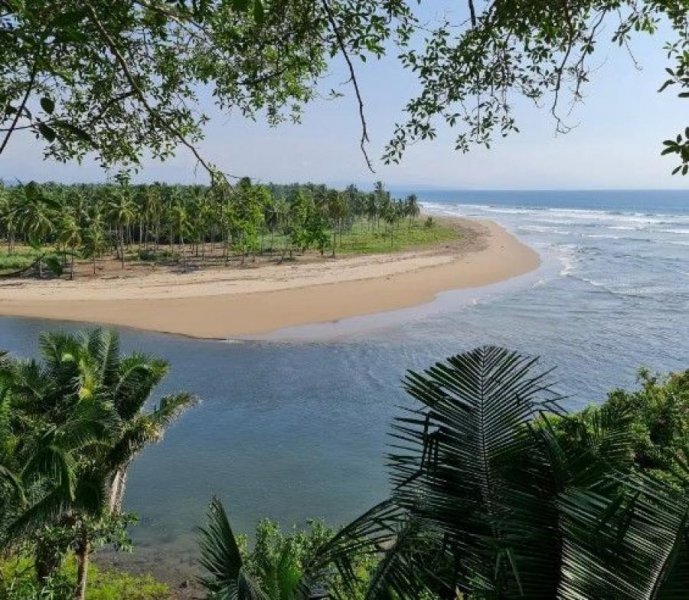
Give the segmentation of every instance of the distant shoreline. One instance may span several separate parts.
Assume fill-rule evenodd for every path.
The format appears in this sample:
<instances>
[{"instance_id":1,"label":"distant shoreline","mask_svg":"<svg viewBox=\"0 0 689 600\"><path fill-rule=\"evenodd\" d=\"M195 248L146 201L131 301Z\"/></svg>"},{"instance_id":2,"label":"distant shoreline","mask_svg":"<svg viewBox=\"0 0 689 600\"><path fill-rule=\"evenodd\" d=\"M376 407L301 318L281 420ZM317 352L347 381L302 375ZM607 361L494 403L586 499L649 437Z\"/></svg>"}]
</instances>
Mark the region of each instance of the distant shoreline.
<instances>
[{"instance_id":1,"label":"distant shoreline","mask_svg":"<svg viewBox=\"0 0 689 600\"><path fill-rule=\"evenodd\" d=\"M167 272L136 277L74 281L54 280L45 281L18 279L0 281L0 315L96 323L209 339L224 339L262 334L288 327L326 322L409 307L429 302L439 293L447 290L478 287L509 279L536 269L540 263L539 255L494 222L485 220L452 219L464 232L458 243L444 243L433 249L333 259L303 263L263 266L253 269L211 269L180 274Z\"/></svg>"}]
</instances>

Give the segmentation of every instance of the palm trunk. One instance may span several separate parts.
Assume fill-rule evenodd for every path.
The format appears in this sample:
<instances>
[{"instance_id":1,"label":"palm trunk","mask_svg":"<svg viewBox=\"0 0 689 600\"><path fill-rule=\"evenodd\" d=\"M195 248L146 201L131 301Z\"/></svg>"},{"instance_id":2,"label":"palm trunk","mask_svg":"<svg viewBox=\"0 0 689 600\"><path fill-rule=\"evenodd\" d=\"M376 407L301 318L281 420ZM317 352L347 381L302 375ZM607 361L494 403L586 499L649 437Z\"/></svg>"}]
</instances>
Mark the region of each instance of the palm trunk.
<instances>
[{"instance_id":1,"label":"palm trunk","mask_svg":"<svg viewBox=\"0 0 689 600\"><path fill-rule=\"evenodd\" d=\"M128 474L127 470L128 464L117 470L114 475L111 482L108 503L108 509L111 514L118 514L121 512L123 503Z\"/></svg>"},{"instance_id":2,"label":"palm trunk","mask_svg":"<svg viewBox=\"0 0 689 600\"><path fill-rule=\"evenodd\" d=\"M70 280L74 280L74 264L75 260L74 255L74 249L72 249L70 267Z\"/></svg>"},{"instance_id":3,"label":"palm trunk","mask_svg":"<svg viewBox=\"0 0 689 600\"><path fill-rule=\"evenodd\" d=\"M74 600L86 600L86 593L88 570L89 552L88 541L83 540L76 552L77 568L77 581L74 593Z\"/></svg>"},{"instance_id":4,"label":"palm trunk","mask_svg":"<svg viewBox=\"0 0 689 600\"><path fill-rule=\"evenodd\" d=\"M121 268L124 269L124 229L121 225L120 228L120 252Z\"/></svg>"}]
</instances>

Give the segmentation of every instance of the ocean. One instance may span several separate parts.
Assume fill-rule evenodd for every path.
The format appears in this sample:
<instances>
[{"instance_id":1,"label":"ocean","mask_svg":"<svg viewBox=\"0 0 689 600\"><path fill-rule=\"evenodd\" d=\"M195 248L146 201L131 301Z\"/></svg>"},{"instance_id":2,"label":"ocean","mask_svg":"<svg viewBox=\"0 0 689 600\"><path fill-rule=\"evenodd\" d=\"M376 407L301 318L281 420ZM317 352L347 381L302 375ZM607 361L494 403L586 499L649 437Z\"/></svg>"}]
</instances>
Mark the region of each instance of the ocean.
<instances>
[{"instance_id":1,"label":"ocean","mask_svg":"<svg viewBox=\"0 0 689 600\"><path fill-rule=\"evenodd\" d=\"M602 401L610 388L633 387L639 366L661 371L689 368L689 192L627 191L585 192L494 192L436 191L418 193L426 213L494 219L538 251L543 261L538 271L488 288L445 293L425 307L282 332L257 341L202 341L122 329L123 347L155 353L171 361L172 372L160 391L190 390L202 397L202 403L182 417L159 445L147 449L132 466L126 507L140 515L141 522L133 531L136 553L125 562L160 571L164 567L180 574L194 567L197 529L212 495L222 498L237 531L250 532L259 518L270 517L287 526L304 524L308 518L322 518L333 524L345 522L386 496L388 488L384 456L390 419L409 403L399 383L407 369L422 369L443 358L481 344L497 344L542 357L543 368L556 367L555 376L571 410ZM34 353L39 331L76 326L32 319L0 318L0 346L22 355Z\"/></svg>"}]
</instances>

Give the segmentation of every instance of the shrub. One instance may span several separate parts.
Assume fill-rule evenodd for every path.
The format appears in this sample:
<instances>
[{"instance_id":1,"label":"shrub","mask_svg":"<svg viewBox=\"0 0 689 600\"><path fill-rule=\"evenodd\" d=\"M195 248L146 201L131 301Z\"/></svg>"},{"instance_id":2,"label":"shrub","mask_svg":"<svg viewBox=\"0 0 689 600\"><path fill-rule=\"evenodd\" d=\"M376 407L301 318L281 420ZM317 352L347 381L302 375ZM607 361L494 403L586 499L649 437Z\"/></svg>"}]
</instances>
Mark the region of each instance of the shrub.
<instances>
[{"instance_id":1,"label":"shrub","mask_svg":"<svg viewBox=\"0 0 689 600\"><path fill-rule=\"evenodd\" d=\"M71 600L73 596L76 567L75 562L71 557L66 563L50 580L42 584L37 581L31 559L24 557L19 557L0 562L0 600ZM133 575L125 572L109 569L101 569L91 564L89 571L89 579L88 600L167 600L170 596L170 590L166 585L157 581L150 575Z\"/></svg>"}]
</instances>

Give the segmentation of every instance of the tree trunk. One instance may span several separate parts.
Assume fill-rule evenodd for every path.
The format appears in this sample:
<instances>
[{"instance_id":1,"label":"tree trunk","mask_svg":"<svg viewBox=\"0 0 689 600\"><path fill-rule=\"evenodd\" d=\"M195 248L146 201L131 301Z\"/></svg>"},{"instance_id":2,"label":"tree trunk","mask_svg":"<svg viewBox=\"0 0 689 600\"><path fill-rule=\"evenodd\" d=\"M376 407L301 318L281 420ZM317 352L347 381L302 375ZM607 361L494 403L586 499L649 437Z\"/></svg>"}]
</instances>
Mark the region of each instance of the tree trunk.
<instances>
[{"instance_id":1,"label":"tree trunk","mask_svg":"<svg viewBox=\"0 0 689 600\"><path fill-rule=\"evenodd\" d=\"M113 476L110 486L110 489L108 503L108 509L111 514L118 514L121 512L122 508L128 475L128 464L117 470Z\"/></svg>"},{"instance_id":2,"label":"tree trunk","mask_svg":"<svg viewBox=\"0 0 689 600\"><path fill-rule=\"evenodd\" d=\"M121 268L124 269L124 229L121 225L120 228L120 252Z\"/></svg>"},{"instance_id":3,"label":"tree trunk","mask_svg":"<svg viewBox=\"0 0 689 600\"><path fill-rule=\"evenodd\" d=\"M86 591L88 570L89 552L89 542L83 538L75 552L77 563L77 578L76 587L74 593L74 600L86 600Z\"/></svg>"},{"instance_id":4,"label":"tree trunk","mask_svg":"<svg viewBox=\"0 0 689 600\"><path fill-rule=\"evenodd\" d=\"M70 267L70 280L74 280L74 264L75 260L74 253L74 249L72 249Z\"/></svg>"}]
</instances>

